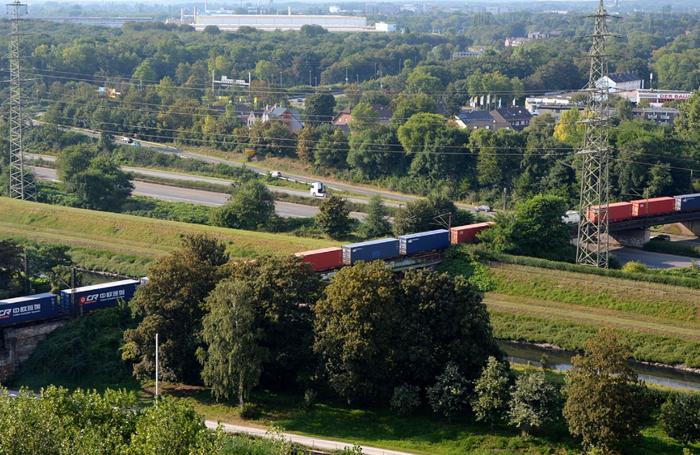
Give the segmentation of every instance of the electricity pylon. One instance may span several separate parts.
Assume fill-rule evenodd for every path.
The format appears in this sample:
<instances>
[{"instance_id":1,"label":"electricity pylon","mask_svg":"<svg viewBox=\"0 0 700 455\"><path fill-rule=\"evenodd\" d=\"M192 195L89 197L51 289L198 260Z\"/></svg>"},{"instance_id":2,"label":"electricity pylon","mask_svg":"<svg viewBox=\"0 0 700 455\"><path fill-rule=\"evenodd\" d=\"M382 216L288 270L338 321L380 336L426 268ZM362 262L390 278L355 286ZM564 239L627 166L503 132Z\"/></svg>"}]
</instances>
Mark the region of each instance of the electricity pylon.
<instances>
[{"instance_id":1,"label":"electricity pylon","mask_svg":"<svg viewBox=\"0 0 700 455\"><path fill-rule=\"evenodd\" d=\"M591 62L589 80L587 88L588 95L586 112L584 116L585 132L583 147L576 153L582 157L581 188L579 211L580 215L577 249L577 263L607 268L608 264L609 184L609 164L610 158L609 135L609 114L608 101L610 89L608 83L602 82L601 78L608 75L608 62L606 48L606 41L609 36L607 25L608 14L604 7L604 1L600 0L599 8L595 14L589 17L595 18L595 26L591 51Z\"/></svg>"},{"instance_id":2,"label":"electricity pylon","mask_svg":"<svg viewBox=\"0 0 700 455\"><path fill-rule=\"evenodd\" d=\"M9 60L10 64L10 90L9 107L10 113L9 117L10 131L10 197L18 199L36 199L34 179L29 168L25 166L24 158L23 137L24 120L22 106L22 87L23 79L21 73L20 52L20 25L23 17L27 12L27 5L22 3L18 0L7 5L7 11L11 16L11 27Z\"/></svg>"}]
</instances>

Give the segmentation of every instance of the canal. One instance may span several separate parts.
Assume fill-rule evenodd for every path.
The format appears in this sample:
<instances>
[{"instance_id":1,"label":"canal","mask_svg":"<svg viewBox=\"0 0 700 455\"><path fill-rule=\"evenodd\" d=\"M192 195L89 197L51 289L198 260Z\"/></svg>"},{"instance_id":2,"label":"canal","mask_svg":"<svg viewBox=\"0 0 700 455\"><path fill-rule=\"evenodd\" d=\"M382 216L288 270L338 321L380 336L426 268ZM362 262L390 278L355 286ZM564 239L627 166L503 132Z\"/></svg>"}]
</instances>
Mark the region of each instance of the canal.
<instances>
[{"instance_id":1,"label":"canal","mask_svg":"<svg viewBox=\"0 0 700 455\"><path fill-rule=\"evenodd\" d=\"M536 367L542 367L541 362L543 355L547 356L548 368L559 371L566 371L572 368L571 359L577 352L549 349L529 344L511 341L499 340L498 344L506 353L510 362L517 364L530 364ZM696 391L700 392L700 374L678 370L671 367L656 366L632 361L630 365L638 375L639 379L649 383Z\"/></svg>"}]
</instances>

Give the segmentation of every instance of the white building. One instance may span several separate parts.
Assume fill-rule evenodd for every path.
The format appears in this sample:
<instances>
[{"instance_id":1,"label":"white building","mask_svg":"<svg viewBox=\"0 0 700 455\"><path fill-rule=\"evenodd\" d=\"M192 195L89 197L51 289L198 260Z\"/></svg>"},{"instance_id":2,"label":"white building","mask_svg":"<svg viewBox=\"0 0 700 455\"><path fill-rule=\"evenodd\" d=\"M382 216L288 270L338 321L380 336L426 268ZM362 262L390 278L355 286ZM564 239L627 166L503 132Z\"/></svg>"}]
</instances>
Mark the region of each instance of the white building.
<instances>
[{"instance_id":1,"label":"white building","mask_svg":"<svg viewBox=\"0 0 700 455\"><path fill-rule=\"evenodd\" d=\"M673 101L686 101L693 93L688 91L670 90L642 89L634 90L624 91L616 93L618 95L629 100L632 103L637 104L642 101L648 101L651 107L660 107L665 103Z\"/></svg>"},{"instance_id":2,"label":"white building","mask_svg":"<svg viewBox=\"0 0 700 455\"><path fill-rule=\"evenodd\" d=\"M641 89L643 88L643 80L631 72L623 72L619 73L613 73L599 79L596 83L596 87L609 87L613 93L621 91Z\"/></svg>"},{"instance_id":3,"label":"white building","mask_svg":"<svg viewBox=\"0 0 700 455\"><path fill-rule=\"evenodd\" d=\"M583 98L587 95L586 92L580 91L573 92L565 92L541 95L539 96L532 96L525 99L525 106L530 113L534 115L538 115L540 106L572 106L576 103L571 99L578 98Z\"/></svg>"},{"instance_id":4,"label":"white building","mask_svg":"<svg viewBox=\"0 0 700 455\"><path fill-rule=\"evenodd\" d=\"M393 24L378 23L376 27L367 25L366 17L330 15L292 15L290 10L286 15L231 14L227 12L220 13L216 12L201 13L196 16L194 26L199 32L208 26L215 26L224 31L235 31L242 27L250 27L266 31L283 30L300 30L303 25L318 25L332 32L381 32L394 31L397 27Z\"/></svg>"}]
</instances>

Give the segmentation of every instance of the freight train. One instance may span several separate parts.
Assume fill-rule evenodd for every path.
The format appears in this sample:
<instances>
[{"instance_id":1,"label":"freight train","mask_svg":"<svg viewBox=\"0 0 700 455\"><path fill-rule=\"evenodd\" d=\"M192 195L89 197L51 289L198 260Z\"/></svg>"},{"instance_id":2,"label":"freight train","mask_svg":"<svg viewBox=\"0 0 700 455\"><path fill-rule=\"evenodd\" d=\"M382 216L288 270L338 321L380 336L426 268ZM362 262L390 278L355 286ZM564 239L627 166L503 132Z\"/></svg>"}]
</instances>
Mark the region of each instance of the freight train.
<instances>
[{"instance_id":1,"label":"freight train","mask_svg":"<svg viewBox=\"0 0 700 455\"><path fill-rule=\"evenodd\" d=\"M477 234L491 227L494 222L486 222L452 228L448 230L443 229L347 245L297 253L296 256L301 258L301 262L309 263L313 271L324 272L331 271L360 261L389 260L420 255L428 252L445 249L451 244L475 242ZM126 280L72 289L61 290L59 296L49 293L41 294L4 300L0 300L0 328L16 325L43 321L114 306L120 300L127 302L132 299L138 287L148 281L147 277L140 280Z\"/></svg>"},{"instance_id":2,"label":"freight train","mask_svg":"<svg viewBox=\"0 0 700 455\"><path fill-rule=\"evenodd\" d=\"M400 236L396 238L390 238L315 250L295 253L297 257L301 258L301 262L309 263L313 271L324 272L340 268L347 265L351 265L359 261L389 260L397 258L423 254L430 251L446 249L450 244L469 243L475 243L477 234L493 226L493 221L468 225L419 233Z\"/></svg>"},{"instance_id":3,"label":"freight train","mask_svg":"<svg viewBox=\"0 0 700 455\"><path fill-rule=\"evenodd\" d=\"M700 193L688 194L669 197L661 197L638 200L627 202L610 203L607 210L608 222L617 222L650 216L654 216L680 212L690 212L700 210ZM606 212L606 206L590 206L587 211L587 218L593 222L598 222L599 217Z\"/></svg>"},{"instance_id":4,"label":"freight train","mask_svg":"<svg viewBox=\"0 0 700 455\"><path fill-rule=\"evenodd\" d=\"M136 290L145 280L127 280L77 288L72 290L68 289L61 291L59 296L49 293L40 294L4 300L0 300L0 328L57 318L75 314L79 311L91 311L116 305L119 300L129 301L133 296Z\"/></svg>"}]
</instances>

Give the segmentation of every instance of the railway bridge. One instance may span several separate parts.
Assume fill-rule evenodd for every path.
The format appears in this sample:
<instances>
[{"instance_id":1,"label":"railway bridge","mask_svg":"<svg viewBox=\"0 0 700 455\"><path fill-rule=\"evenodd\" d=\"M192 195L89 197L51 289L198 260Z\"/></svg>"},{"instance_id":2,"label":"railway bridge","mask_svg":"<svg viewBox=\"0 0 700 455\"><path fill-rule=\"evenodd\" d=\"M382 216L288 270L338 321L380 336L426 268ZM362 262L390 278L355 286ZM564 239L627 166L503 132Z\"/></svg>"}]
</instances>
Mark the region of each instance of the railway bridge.
<instances>
[{"instance_id":1,"label":"railway bridge","mask_svg":"<svg viewBox=\"0 0 700 455\"><path fill-rule=\"evenodd\" d=\"M622 245L641 248L644 244L650 240L650 233L648 228L652 226L676 224L680 226L682 231L689 234L693 234L700 237L700 211L695 211L691 212L673 212L664 214L640 217L622 221L610 222L608 230L612 238Z\"/></svg>"}]
</instances>

